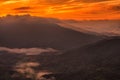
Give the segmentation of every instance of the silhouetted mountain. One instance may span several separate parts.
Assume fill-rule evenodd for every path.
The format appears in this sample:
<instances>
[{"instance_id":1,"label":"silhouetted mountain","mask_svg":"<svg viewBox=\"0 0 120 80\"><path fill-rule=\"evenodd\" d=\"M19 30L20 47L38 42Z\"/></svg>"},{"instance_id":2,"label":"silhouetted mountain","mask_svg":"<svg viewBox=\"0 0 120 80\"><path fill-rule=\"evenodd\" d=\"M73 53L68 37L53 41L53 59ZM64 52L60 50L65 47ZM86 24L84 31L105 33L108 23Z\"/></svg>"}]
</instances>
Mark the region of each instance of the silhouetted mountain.
<instances>
[{"instance_id":1,"label":"silhouetted mountain","mask_svg":"<svg viewBox=\"0 0 120 80\"><path fill-rule=\"evenodd\" d=\"M63 49L67 48L67 49L82 45L83 45L94 42L101 38L101 37L96 36L94 35L86 34L82 32L79 32L69 29L63 27L58 25L56 22L57 21L56 19L42 18L27 16L8 16L0 19L0 46L4 47L17 48L24 48L39 47L44 48L48 47L58 49Z\"/></svg>"}]
</instances>

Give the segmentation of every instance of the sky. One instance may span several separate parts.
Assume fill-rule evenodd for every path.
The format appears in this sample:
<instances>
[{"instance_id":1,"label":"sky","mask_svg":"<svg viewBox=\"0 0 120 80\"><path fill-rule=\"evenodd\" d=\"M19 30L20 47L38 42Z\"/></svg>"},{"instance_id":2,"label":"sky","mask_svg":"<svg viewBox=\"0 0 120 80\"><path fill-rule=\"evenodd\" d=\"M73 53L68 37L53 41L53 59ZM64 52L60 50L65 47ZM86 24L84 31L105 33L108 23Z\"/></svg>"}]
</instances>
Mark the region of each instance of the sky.
<instances>
[{"instance_id":1,"label":"sky","mask_svg":"<svg viewBox=\"0 0 120 80\"><path fill-rule=\"evenodd\" d=\"M120 19L120 0L0 0L0 16L5 16L9 14L14 15L19 15L30 14L31 16L48 17L63 19L67 19L84 20L93 20L106 19Z\"/></svg>"}]
</instances>

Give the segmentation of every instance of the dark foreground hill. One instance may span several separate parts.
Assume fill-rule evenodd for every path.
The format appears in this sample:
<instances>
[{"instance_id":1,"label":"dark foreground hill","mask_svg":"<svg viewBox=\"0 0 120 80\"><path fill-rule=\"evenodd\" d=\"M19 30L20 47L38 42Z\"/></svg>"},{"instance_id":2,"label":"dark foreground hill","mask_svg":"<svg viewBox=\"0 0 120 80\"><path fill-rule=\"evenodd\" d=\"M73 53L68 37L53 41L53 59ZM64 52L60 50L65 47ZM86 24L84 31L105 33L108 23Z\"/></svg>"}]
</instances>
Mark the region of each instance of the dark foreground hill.
<instances>
[{"instance_id":1,"label":"dark foreground hill","mask_svg":"<svg viewBox=\"0 0 120 80\"><path fill-rule=\"evenodd\" d=\"M102 40L93 44L86 45L86 46L70 50L62 54L58 55L33 55L29 56L18 54L12 54L4 52L0 52L4 54L1 54L0 57L0 64L1 69L0 71L2 71L0 74L1 74L0 78L6 80L4 75L5 75L9 78L11 78L11 79L9 80L27 80L27 78L23 77L24 76L15 78L17 79L11 77L12 74L15 73L13 67L15 67L16 63L21 62L35 62L40 63L40 67L37 67L37 71L41 70L45 70L53 72L53 74L48 75L44 75L44 77L49 78L54 76L56 79L57 80L120 80L120 59L120 38L118 37L113 37L115 38L111 38L103 40ZM8 65L12 65L13 66L8 66ZM33 79L28 79L31 80Z\"/></svg>"},{"instance_id":2,"label":"dark foreground hill","mask_svg":"<svg viewBox=\"0 0 120 80\"><path fill-rule=\"evenodd\" d=\"M57 57L58 58L56 58L52 60L57 62L53 62L49 64L51 65L45 65L52 68L53 67L55 71L56 68L56 72L58 69L58 72L62 72L63 73L47 75L45 77L55 76L56 78L56 80L120 80L120 38L118 37L114 37L116 38L112 38L105 40L103 40L94 44L86 46L82 48L75 49L67 52Z\"/></svg>"}]
</instances>

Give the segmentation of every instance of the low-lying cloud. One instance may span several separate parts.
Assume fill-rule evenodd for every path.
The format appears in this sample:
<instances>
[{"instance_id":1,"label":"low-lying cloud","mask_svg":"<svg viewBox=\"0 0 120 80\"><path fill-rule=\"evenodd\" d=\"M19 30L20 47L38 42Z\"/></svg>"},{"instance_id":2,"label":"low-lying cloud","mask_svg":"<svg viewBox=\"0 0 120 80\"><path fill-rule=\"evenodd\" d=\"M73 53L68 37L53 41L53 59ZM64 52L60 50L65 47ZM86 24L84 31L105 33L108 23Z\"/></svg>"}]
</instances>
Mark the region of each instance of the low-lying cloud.
<instances>
[{"instance_id":1,"label":"low-lying cloud","mask_svg":"<svg viewBox=\"0 0 120 80\"><path fill-rule=\"evenodd\" d=\"M20 48L22 49L16 48L10 48L4 47L0 47L0 51L5 51L11 53L16 53L21 54L22 53L28 55L38 55L42 53L56 52L58 51L52 48L48 48L44 49L40 48Z\"/></svg>"},{"instance_id":2,"label":"low-lying cloud","mask_svg":"<svg viewBox=\"0 0 120 80\"><path fill-rule=\"evenodd\" d=\"M76 22L78 21L74 22L69 22L69 21L63 24L59 24L62 26L66 26L64 27L68 26L75 30L86 32L90 34L90 33L94 34L98 34L110 36L119 36L120 34L120 20L100 20L96 21L92 20L94 21L80 21Z\"/></svg>"}]
</instances>

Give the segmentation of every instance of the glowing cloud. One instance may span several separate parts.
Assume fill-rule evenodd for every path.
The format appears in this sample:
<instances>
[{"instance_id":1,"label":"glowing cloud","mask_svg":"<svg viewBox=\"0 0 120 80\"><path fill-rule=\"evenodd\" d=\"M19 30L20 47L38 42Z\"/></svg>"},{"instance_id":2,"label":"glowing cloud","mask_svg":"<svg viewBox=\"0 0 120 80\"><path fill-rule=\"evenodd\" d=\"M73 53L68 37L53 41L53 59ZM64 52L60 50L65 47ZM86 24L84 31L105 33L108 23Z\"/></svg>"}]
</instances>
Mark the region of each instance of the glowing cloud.
<instances>
[{"instance_id":1,"label":"glowing cloud","mask_svg":"<svg viewBox=\"0 0 120 80\"><path fill-rule=\"evenodd\" d=\"M1 0L0 3L0 9L3 11L0 11L0 16L4 16L8 14L18 15L29 14L35 16L50 17L66 19L120 19L120 13L119 15L120 9L120 0Z\"/></svg>"}]
</instances>

